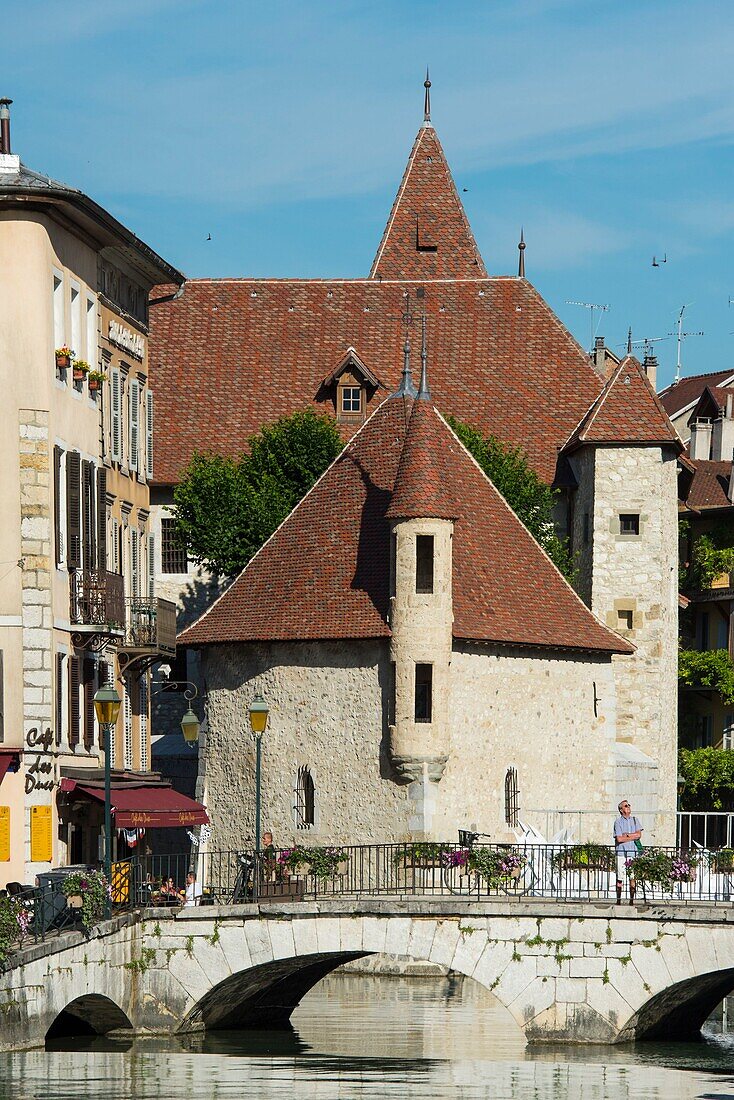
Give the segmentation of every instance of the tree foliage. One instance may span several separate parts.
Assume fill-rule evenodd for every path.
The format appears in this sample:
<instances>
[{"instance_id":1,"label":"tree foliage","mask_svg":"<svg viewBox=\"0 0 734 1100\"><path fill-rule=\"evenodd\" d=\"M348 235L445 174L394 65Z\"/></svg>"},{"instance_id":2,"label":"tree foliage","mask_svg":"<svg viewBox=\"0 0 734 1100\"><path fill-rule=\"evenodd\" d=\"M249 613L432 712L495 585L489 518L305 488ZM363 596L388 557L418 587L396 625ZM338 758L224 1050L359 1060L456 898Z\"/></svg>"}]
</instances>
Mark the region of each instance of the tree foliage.
<instances>
[{"instance_id":1,"label":"tree foliage","mask_svg":"<svg viewBox=\"0 0 734 1100\"><path fill-rule=\"evenodd\" d=\"M211 453L195 453L173 494L179 535L186 545L189 556L216 574L232 577L242 569L344 447L334 420L309 409L284 417L264 428L249 440L249 452L235 459Z\"/></svg>"},{"instance_id":2,"label":"tree foliage","mask_svg":"<svg viewBox=\"0 0 734 1100\"><path fill-rule=\"evenodd\" d=\"M734 753L729 750L710 748L681 749L679 755L679 772L685 783L681 800L683 810L696 811L729 810L734 809Z\"/></svg>"},{"instance_id":3,"label":"tree foliage","mask_svg":"<svg viewBox=\"0 0 734 1100\"><path fill-rule=\"evenodd\" d=\"M719 575L734 572L734 534L730 523L719 523L709 531L696 537L691 552L691 560L688 567L684 590L692 592L702 591L710 588L713 582Z\"/></svg>"},{"instance_id":4,"label":"tree foliage","mask_svg":"<svg viewBox=\"0 0 734 1100\"><path fill-rule=\"evenodd\" d=\"M503 443L493 435L485 436L465 423L449 416L448 422L462 443L469 451L522 522L558 568L570 581L574 577L574 567L568 541L558 535L553 518L553 509L559 494L545 484L530 466L522 448Z\"/></svg>"},{"instance_id":5,"label":"tree foliage","mask_svg":"<svg viewBox=\"0 0 734 1100\"><path fill-rule=\"evenodd\" d=\"M734 665L728 651L724 649L703 651L683 649L679 651L678 673L680 681L684 686L716 690L721 696L725 703L734 705Z\"/></svg>"}]
</instances>

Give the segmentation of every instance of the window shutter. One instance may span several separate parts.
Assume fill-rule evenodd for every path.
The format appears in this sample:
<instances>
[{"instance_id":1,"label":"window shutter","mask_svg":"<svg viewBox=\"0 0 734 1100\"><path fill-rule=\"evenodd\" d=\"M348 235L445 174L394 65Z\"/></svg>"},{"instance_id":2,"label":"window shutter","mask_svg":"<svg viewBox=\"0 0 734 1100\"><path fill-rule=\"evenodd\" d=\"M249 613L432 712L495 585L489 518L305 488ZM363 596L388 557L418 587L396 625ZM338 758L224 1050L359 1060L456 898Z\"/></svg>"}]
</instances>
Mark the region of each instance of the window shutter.
<instances>
[{"instance_id":1,"label":"window shutter","mask_svg":"<svg viewBox=\"0 0 734 1100\"><path fill-rule=\"evenodd\" d=\"M100 661L98 667L98 681L100 687L107 686L110 681L110 667L107 662ZM104 733L102 725L98 723L98 744L100 748L104 748Z\"/></svg>"},{"instance_id":2,"label":"window shutter","mask_svg":"<svg viewBox=\"0 0 734 1100\"><path fill-rule=\"evenodd\" d=\"M68 659L69 679L69 717L68 742L70 747L75 747L79 742L80 709L79 702L80 670L80 659L73 655Z\"/></svg>"},{"instance_id":3,"label":"window shutter","mask_svg":"<svg viewBox=\"0 0 734 1100\"><path fill-rule=\"evenodd\" d=\"M139 440L140 385L139 380L134 378L130 382L130 392L129 467L131 471L139 471L140 467Z\"/></svg>"},{"instance_id":4,"label":"window shutter","mask_svg":"<svg viewBox=\"0 0 734 1100\"><path fill-rule=\"evenodd\" d=\"M61 447L55 444L53 455L53 505L55 560L57 567L63 560L63 548L61 534L61 476L63 452Z\"/></svg>"},{"instance_id":5,"label":"window shutter","mask_svg":"<svg viewBox=\"0 0 734 1100\"><path fill-rule=\"evenodd\" d=\"M130 682L126 682L124 690L123 712L124 728L124 734L123 749L124 753L123 766L125 770L132 770L133 764L132 714L132 709L130 693Z\"/></svg>"},{"instance_id":6,"label":"window shutter","mask_svg":"<svg viewBox=\"0 0 734 1100\"><path fill-rule=\"evenodd\" d=\"M103 468L98 468L96 476L97 482L96 488L97 492L97 538L98 568L102 571L107 571L107 503L106 499L107 477L107 471Z\"/></svg>"},{"instance_id":7,"label":"window shutter","mask_svg":"<svg viewBox=\"0 0 734 1100\"><path fill-rule=\"evenodd\" d=\"M85 569L89 570L96 569L97 565L96 556L96 528L94 516L94 463L85 459L82 463L82 502L83 524L82 530L83 542L83 564Z\"/></svg>"},{"instance_id":8,"label":"window shutter","mask_svg":"<svg viewBox=\"0 0 734 1100\"><path fill-rule=\"evenodd\" d=\"M60 652L56 652L55 689L56 694L55 707L55 742L57 746L61 745L62 738L63 718L63 700L64 666L64 654Z\"/></svg>"},{"instance_id":9,"label":"window shutter","mask_svg":"<svg viewBox=\"0 0 734 1100\"><path fill-rule=\"evenodd\" d=\"M112 554L111 571L117 573L121 573L119 554L119 524L116 518L112 518Z\"/></svg>"},{"instance_id":10,"label":"window shutter","mask_svg":"<svg viewBox=\"0 0 734 1100\"><path fill-rule=\"evenodd\" d=\"M153 473L153 393L148 389L146 396L146 459L147 479L152 481Z\"/></svg>"},{"instance_id":11,"label":"window shutter","mask_svg":"<svg viewBox=\"0 0 734 1100\"><path fill-rule=\"evenodd\" d=\"M111 457L113 461L122 462L121 418L121 400L122 396L121 377L119 368L112 368L110 377L111 387Z\"/></svg>"},{"instance_id":12,"label":"window shutter","mask_svg":"<svg viewBox=\"0 0 734 1100\"><path fill-rule=\"evenodd\" d=\"M81 523L80 456L77 451L69 451L66 456L67 539L67 564L70 569L77 568L81 565L81 536L80 531Z\"/></svg>"},{"instance_id":13,"label":"window shutter","mask_svg":"<svg viewBox=\"0 0 734 1100\"><path fill-rule=\"evenodd\" d=\"M151 532L148 536L148 598L152 600L155 598L155 535Z\"/></svg>"},{"instance_id":14,"label":"window shutter","mask_svg":"<svg viewBox=\"0 0 734 1100\"><path fill-rule=\"evenodd\" d=\"M145 673L140 680L139 689L139 717L140 759L140 770L145 772L149 770L148 724L148 710L149 702L148 679L148 673Z\"/></svg>"},{"instance_id":15,"label":"window shutter","mask_svg":"<svg viewBox=\"0 0 734 1100\"><path fill-rule=\"evenodd\" d=\"M140 592L139 585L139 537L137 529L130 527L131 572L131 597L138 597Z\"/></svg>"},{"instance_id":16,"label":"window shutter","mask_svg":"<svg viewBox=\"0 0 734 1100\"><path fill-rule=\"evenodd\" d=\"M85 659L83 663L84 691L84 747L87 752L91 751L94 744L94 736L95 716L93 700L94 692L94 680L95 668L93 660Z\"/></svg>"}]
</instances>

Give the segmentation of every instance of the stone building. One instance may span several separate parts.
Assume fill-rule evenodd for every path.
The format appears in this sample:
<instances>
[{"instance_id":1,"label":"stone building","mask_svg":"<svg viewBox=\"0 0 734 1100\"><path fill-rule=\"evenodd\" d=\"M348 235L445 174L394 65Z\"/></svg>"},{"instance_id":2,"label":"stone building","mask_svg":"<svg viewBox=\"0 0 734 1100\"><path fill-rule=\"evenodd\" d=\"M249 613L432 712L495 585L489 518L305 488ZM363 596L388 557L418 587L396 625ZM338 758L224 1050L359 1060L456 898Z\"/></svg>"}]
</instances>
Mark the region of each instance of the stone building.
<instances>
[{"instance_id":1,"label":"stone building","mask_svg":"<svg viewBox=\"0 0 734 1100\"><path fill-rule=\"evenodd\" d=\"M607 753L582 755L585 769L607 769L591 786L534 786L533 750L518 743L530 719L501 694L514 724L513 751L504 772L519 779L524 810L543 829L558 811L579 811L574 826L603 838L620 789L631 797L665 840L674 837L677 678L675 673L676 461L681 445L637 360L615 356L599 344L590 356L579 346L526 277L523 239L517 276L488 274L458 194L427 107L368 278L358 279L195 279L152 312L151 373L163 407L161 443L152 494L154 521L160 528L160 581L179 594L179 628L194 622L211 598L208 580L189 567L183 550L175 546L170 506L174 486L196 447L236 456L263 424L308 405L335 415L345 440L352 439L376 408L398 388L405 339L415 318L424 316L431 353L431 389L438 408L486 434L523 448L534 470L558 491L557 526L583 558L579 592L605 628L635 646L635 655L607 657L592 678L594 707L612 734ZM206 793L216 814L230 814L230 802L211 786L212 768L225 768L238 807L251 779L244 704L267 667L298 668L308 700L327 688L347 693L353 745L383 743L386 718L376 707L375 684L387 701L388 648L361 636L345 650L344 638L259 636L213 657L208 648L196 652L199 625L186 632L189 678L202 658L207 666L199 681L207 696ZM529 682L556 682L554 705L568 702L569 739L584 746L573 698L582 710L589 659L574 663L556 643L539 654L496 655L496 667L522 698ZM293 827L292 804L312 801L309 792L325 774L347 794L362 783L336 767L325 746L316 765L296 720L301 688L284 685L282 721L292 729L293 745L304 742L301 787L293 780L291 755L279 783L283 788L275 819L279 828ZM456 811L449 796L458 764L447 762L440 784L431 786L443 751L426 756L421 812L412 815L413 825L490 824L496 836L502 800L495 774L492 798L479 815ZM399 762L399 744L411 745L407 727L398 734L394 754L365 757L359 777L377 763L386 778L379 797L392 805L370 820L370 836L410 831L403 803L418 782ZM214 688L211 677L237 691L239 748L217 723L232 727L235 712L225 718L227 693ZM445 559L449 516L417 516L430 523L437 563ZM246 808L226 826L227 840L246 842L250 821ZM442 628L434 624L433 642L448 660L448 593ZM545 597L532 572L523 577L541 615ZM321 835L335 836L345 823L320 813ZM453 635L451 669L471 665L474 653L455 654ZM517 579L501 598L513 609L521 584ZM309 738L328 719L309 710ZM393 637L385 610L382 637ZM400 663L400 641L393 640L395 665ZM281 649L260 653L257 642ZM603 806L605 826L593 824ZM335 499L327 523L340 512ZM226 594L214 607L232 606ZM365 542L358 562L370 556Z\"/></svg>"},{"instance_id":2,"label":"stone building","mask_svg":"<svg viewBox=\"0 0 734 1100\"><path fill-rule=\"evenodd\" d=\"M161 788L151 770L147 667L151 660L175 651L175 608L155 598L148 562L153 550L148 521L153 452L152 400L148 386L148 293L160 281L182 283L183 276L88 196L26 167L10 149L9 101L0 106L0 373L4 421L0 437L0 563L0 883L29 880L55 863L97 861L100 849L103 750L93 708L95 688L109 680L116 682L124 700L112 748L115 787Z\"/></svg>"},{"instance_id":3,"label":"stone building","mask_svg":"<svg viewBox=\"0 0 734 1100\"><path fill-rule=\"evenodd\" d=\"M518 818L531 819L542 809L588 809L584 826L591 839L606 840L611 812L624 791L647 815L650 834L669 838L675 809L675 710L666 694L674 683L676 593L665 543L675 544L675 457L679 444L638 362L625 359L566 445L567 460L576 469L592 592L587 597L606 620L592 614L551 563L445 423L423 387L416 398L406 375L399 390L381 404L346 449L225 593L180 638L181 644L201 647L207 691L207 733L204 781L215 847L241 847L251 837L254 800L252 747L244 729L248 700L261 691L273 710L264 756L264 817L283 845L304 837L326 843L447 837L470 825L507 840ZM625 529L632 514L637 515L636 534ZM625 471L636 486L624 492Z\"/></svg>"}]
</instances>

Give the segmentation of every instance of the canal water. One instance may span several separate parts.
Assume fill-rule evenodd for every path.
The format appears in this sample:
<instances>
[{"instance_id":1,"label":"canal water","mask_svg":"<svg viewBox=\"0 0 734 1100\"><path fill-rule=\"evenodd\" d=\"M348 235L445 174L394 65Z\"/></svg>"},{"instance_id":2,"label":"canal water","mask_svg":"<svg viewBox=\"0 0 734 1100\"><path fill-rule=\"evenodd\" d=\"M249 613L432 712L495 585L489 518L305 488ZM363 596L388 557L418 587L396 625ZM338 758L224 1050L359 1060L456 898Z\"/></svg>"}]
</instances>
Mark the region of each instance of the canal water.
<instances>
[{"instance_id":1,"label":"canal water","mask_svg":"<svg viewBox=\"0 0 734 1100\"><path fill-rule=\"evenodd\" d=\"M113 1100L226 1100L353 1100L420 1098L424 1100L642 1100L719 1100L734 1096L734 1038L710 1033L701 1044L642 1044L620 1047L526 1047L514 1021L487 991L470 980L452 976L414 979L369 976L336 972L321 982L303 1001L294 1014L292 1032L215 1033L182 1041L177 1039L117 1040L61 1040L56 1050L0 1054L0 1098L11 1100L68 1100L92 1097Z\"/></svg>"}]
</instances>

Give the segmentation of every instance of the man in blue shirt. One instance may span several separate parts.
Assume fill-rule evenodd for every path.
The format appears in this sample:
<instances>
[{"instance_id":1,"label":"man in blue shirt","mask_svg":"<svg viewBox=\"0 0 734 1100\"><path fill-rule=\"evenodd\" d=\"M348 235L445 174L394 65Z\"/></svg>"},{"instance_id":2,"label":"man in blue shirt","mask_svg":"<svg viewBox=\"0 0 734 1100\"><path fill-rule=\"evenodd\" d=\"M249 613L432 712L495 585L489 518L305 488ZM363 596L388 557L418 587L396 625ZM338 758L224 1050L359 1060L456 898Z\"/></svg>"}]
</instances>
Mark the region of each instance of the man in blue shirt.
<instances>
[{"instance_id":1,"label":"man in blue shirt","mask_svg":"<svg viewBox=\"0 0 734 1100\"><path fill-rule=\"evenodd\" d=\"M625 878L629 878L629 886L630 904L634 904L635 890L636 886L634 878L628 873L626 864L628 860L634 858L638 850L636 841L640 840L643 831L639 820L631 814L631 806L628 800L624 800L618 805L619 816L614 823L613 832L616 851L617 877L616 883L617 905L621 904L623 885Z\"/></svg>"}]
</instances>

